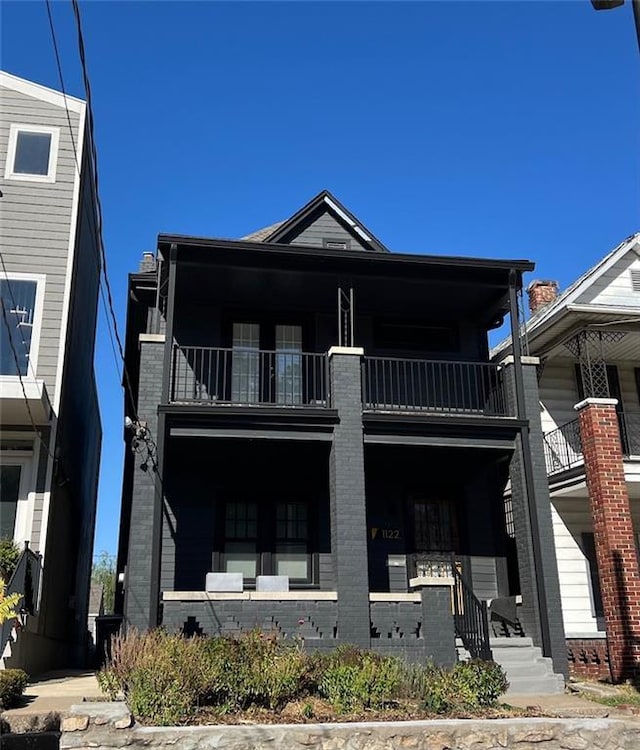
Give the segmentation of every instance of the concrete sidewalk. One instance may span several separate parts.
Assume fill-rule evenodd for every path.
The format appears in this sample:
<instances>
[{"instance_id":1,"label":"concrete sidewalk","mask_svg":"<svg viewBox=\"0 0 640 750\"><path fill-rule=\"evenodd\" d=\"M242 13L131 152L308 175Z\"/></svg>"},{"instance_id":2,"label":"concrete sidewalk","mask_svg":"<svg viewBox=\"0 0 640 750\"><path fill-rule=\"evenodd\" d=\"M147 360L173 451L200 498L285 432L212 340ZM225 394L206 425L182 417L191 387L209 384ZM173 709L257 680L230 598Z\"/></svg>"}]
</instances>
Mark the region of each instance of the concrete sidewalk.
<instances>
[{"instance_id":1,"label":"concrete sidewalk","mask_svg":"<svg viewBox=\"0 0 640 750\"><path fill-rule=\"evenodd\" d=\"M36 723L40 723L50 714L66 714L72 705L80 703L86 700L99 700L103 697L93 672L79 671L61 671L48 673L30 682L23 695L19 706L0 713L1 717L13 727L19 725L24 726Z\"/></svg>"}]
</instances>

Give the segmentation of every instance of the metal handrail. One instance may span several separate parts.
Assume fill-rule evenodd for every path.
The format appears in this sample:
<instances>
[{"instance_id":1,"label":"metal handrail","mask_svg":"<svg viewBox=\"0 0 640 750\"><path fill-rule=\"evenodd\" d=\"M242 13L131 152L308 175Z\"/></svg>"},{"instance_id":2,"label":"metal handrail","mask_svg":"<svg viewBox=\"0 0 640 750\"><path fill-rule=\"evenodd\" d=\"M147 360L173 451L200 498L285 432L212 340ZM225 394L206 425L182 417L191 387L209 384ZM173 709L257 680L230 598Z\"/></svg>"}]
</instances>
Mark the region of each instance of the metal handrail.
<instances>
[{"instance_id":1,"label":"metal handrail","mask_svg":"<svg viewBox=\"0 0 640 750\"><path fill-rule=\"evenodd\" d=\"M32 551L29 547L29 542L25 542L24 549L19 557L12 575L5 589L5 597L18 593L22 596L16 609L21 617L37 614L39 603L39 590L42 561L41 555ZM14 624L13 620L9 620L2 624L0 631L0 660L10 637Z\"/></svg>"},{"instance_id":2,"label":"metal handrail","mask_svg":"<svg viewBox=\"0 0 640 750\"><path fill-rule=\"evenodd\" d=\"M276 350L259 350L246 347L221 348L217 347L185 346L174 344L171 366L170 402L175 403L268 405L293 407L298 406L328 407L328 359L326 354Z\"/></svg>"},{"instance_id":3,"label":"metal handrail","mask_svg":"<svg viewBox=\"0 0 640 750\"><path fill-rule=\"evenodd\" d=\"M506 396L502 366L493 363L440 360L409 359L382 357L364 357L362 368L363 405L365 409L380 410L430 411L448 413L473 414L488 416L510 416L510 411Z\"/></svg>"},{"instance_id":4,"label":"metal handrail","mask_svg":"<svg viewBox=\"0 0 640 750\"><path fill-rule=\"evenodd\" d=\"M451 557L451 569L454 582L453 598L454 606L454 618L456 635L460 638L472 658L492 661L493 657L490 645L490 641L487 604L476 597L457 564L455 556Z\"/></svg>"},{"instance_id":5,"label":"metal handrail","mask_svg":"<svg viewBox=\"0 0 640 750\"><path fill-rule=\"evenodd\" d=\"M550 475L564 471L583 462L583 452L578 418L561 426L543 435L543 444L547 474Z\"/></svg>"}]
</instances>

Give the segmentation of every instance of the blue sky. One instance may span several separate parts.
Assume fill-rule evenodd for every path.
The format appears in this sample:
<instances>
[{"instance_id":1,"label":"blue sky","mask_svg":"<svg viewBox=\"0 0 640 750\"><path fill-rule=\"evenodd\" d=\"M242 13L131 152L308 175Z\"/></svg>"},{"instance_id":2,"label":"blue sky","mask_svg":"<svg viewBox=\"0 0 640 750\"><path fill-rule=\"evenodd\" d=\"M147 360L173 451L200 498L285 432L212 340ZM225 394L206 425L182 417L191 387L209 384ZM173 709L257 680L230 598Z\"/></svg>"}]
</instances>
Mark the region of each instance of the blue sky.
<instances>
[{"instance_id":1,"label":"blue sky","mask_svg":"<svg viewBox=\"0 0 640 750\"><path fill-rule=\"evenodd\" d=\"M410 252L530 258L538 265L533 277L554 278L564 287L622 239L640 228L640 63L630 4L613 11L596 13L588 0L565 2L257 2L87 2L81 4L94 105L107 256L120 327L123 332L127 273L136 270L142 251L153 249L159 231L234 238L287 217L323 188L328 188L392 249ZM95 352L104 434L95 551L116 552L122 457L122 395L103 319ZM2 26L0 65L4 70L59 89L45 2L5 2L0 7ZM52 7L68 92L84 96L70 3L59 1Z\"/></svg>"}]
</instances>

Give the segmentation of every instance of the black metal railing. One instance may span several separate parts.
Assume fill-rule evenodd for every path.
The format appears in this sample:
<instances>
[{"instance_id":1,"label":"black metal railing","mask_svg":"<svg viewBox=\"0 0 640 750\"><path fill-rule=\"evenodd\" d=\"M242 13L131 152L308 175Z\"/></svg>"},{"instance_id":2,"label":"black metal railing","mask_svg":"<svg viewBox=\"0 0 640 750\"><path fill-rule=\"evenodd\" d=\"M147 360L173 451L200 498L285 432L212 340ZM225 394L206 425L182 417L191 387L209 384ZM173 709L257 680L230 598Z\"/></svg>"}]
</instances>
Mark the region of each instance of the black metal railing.
<instances>
[{"instance_id":1,"label":"black metal railing","mask_svg":"<svg viewBox=\"0 0 640 750\"><path fill-rule=\"evenodd\" d=\"M501 366L491 363L477 363L431 360L417 360L390 358L365 357L363 363L363 401L366 409L424 411L471 414L479 414L489 416L506 416L510 414L505 393L503 371Z\"/></svg>"},{"instance_id":2,"label":"black metal railing","mask_svg":"<svg viewBox=\"0 0 640 750\"><path fill-rule=\"evenodd\" d=\"M618 413L623 454L626 456L640 456L640 414Z\"/></svg>"},{"instance_id":3,"label":"black metal railing","mask_svg":"<svg viewBox=\"0 0 640 750\"><path fill-rule=\"evenodd\" d=\"M454 582L453 595L455 630L467 650L473 659L493 660L492 652L490 646L490 637L487 606L486 601L480 601L475 595L456 563L455 557L451 559L451 569Z\"/></svg>"},{"instance_id":4,"label":"black metal railing","mask_svg":"<svg viewBox=\"0 0 640 750\"><path fill-rule=\"evenodd\" d=\"M229 349L174 345L170 386L170 401L182 403L219 404L250 404L324 407L328 405L328 395L327 356L322 353L309 353L285 351L269 351L246 348L235 348Z\"/></svg>"},{"instance_id":5,"label":"black metal railing","mask_svg":"<svg viewBox=\"0 0 640 750\"><path fill-rule=\"evenodd\" d=\"M22 596L16 607L16 611L22 620L29 615L37 615L40 578L42 566L41 556L29 549L29 543L25 542L24 549L19 557L13 573L7 584L4 592L7 597L17 593ZM0 659L10 638L14 624L14 620L8 620L0 627Z\"/></svg>"},{"instance_id":6,"label":"black metal railing","mask_svg":"<svg viewBox=\"0 0 640 750\"><path fill-rule=\"evenodd\" d=\"M578 418L554 430L544 434L543 439L546 469L549 475L564 471L584 461Z\"/></svg>"}]
</instances>

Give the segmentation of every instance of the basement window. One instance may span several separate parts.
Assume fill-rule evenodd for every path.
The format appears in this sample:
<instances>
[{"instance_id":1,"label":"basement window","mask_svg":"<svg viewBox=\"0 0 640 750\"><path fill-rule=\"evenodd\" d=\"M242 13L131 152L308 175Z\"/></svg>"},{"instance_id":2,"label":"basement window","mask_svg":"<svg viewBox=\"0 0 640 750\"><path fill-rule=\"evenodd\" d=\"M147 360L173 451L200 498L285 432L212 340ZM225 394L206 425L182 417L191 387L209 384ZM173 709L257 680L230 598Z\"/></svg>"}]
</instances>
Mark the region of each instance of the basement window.
<instances>
[{"instance_id":1,"label":"basement window","mask_svg":"<svg viewBox=\"0 0 640 750\"><path fill-rule=\"evenodd\" d=\"M5 175L5 179L46 182L51 183L55 182L59 139L59 128L17 124L12 124L10 128Z\"/></svg>"}]
</instances>

